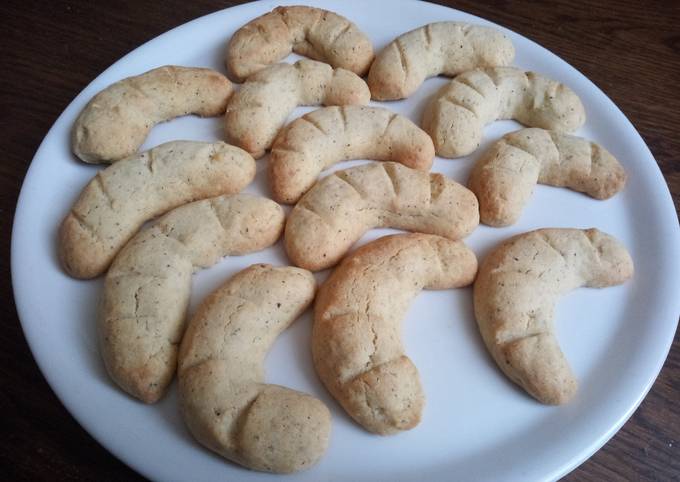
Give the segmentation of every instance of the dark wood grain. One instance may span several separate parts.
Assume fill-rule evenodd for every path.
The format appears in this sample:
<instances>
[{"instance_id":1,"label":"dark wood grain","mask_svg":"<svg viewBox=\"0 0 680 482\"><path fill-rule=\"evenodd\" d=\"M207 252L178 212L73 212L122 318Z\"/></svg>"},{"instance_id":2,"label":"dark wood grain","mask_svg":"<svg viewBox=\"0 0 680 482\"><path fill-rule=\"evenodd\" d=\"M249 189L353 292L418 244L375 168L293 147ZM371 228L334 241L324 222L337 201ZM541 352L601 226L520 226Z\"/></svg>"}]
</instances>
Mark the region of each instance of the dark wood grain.
<instances>
[{"instance_id":1,"label":"dark wood grain","mask_svg":"<svg viewBox=\"0 0 680 482\"><path fill-rule=\"evenodd\" d=\"M159 34L199 16L239 3L213 0L136 2L132 0L87 1L7 0L0 2L2 26L0 49L3 71L0 81L0 133L4 154L0 169L0 295L2 299L4 327L0 332L0 379L3 385L0 394L0 473L3 480L93 480L104 481L137 480L141 478L107 452L80 427L58 401L37 368L26 343L14 307L10 276L10 237L13 214L22 180L38 145L62 110L95 76L126 53ZM572 64L602 89L627 115L650 147L670 187L677 212L680 203L680 1L604 1L593 4L585 1L527 2L496 1L484 4L470 0L438 2L487 18L538 42ZM565 480L680 480L680 343L677 333L668 359L649 395L619 433L589 460L567 476Z\"/></svg>"}]
</instances>

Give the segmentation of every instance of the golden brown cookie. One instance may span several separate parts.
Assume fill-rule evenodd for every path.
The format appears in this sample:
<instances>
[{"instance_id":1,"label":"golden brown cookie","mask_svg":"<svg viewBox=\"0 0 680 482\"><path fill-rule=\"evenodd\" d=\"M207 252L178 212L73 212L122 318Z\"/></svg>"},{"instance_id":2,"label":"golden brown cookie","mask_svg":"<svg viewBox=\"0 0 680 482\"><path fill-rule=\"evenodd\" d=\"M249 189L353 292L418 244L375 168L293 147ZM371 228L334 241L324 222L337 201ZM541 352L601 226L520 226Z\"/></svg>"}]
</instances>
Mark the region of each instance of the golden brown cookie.
<instances>
[{"instance_id":1,"label":"golden brown cookie","mask_svg":"<svg viewBox=\"0 0 680 482\"><path fill-rule=\"evenodd\" d=\"M439 75L454 76L464 71L480 67L506 66L510 64L514 57L514 48L510 40L499 29L459 22L435 22L402 34L386 46L373 62L367 79L373 98L377 100L394 100L409 97L427 78Z\"/></svg>"},{"instance_id":2,"label":"golden brown cookie","mask_svg":"<svg viewBox=\"0 0 680 482\"><path fill-rule=\"evenodd\" d=\"M453 239L459 239L469 234L478 225L479 219L477 199L470 190L441 174L417 171L392 162L368 164L336 172L319 181L298 203L289 215L285 230L285 247L291 261L298 266L315 271L335 265L364 233L370 229L380 227L389 227L438 235Z\"/></svg>"},{"instance_id":3,"label":"golden brown cookie","mask_svg":"<svg viewBox=\"0 0 680 482\"><path fill-rule=\"evenodd\" d=\"M143 143L152 127L157 124L183 115L194 114L204 117L222 115L225 111L227 102L233 91L232 83L223 75L210 69L173 66L163 66L134 77L126 78L111 85L94 96L79 115L72 130L72 150L81 160L91 163L109 163L134 155Z\"/></svg>"},{"instance_id":4,"label":"golden brown cookie","mask_svg":"<svg viewBox=\"0 0 680 482\"><path fill-rule=\"evenodd\" d=\"M211 266L227 255L239 255L264 249L276 242L282 231L285 217L282 208L271 200L247 194L220 196L180 206L162 217L150 228L142 231L126 244L116 257L106 275L98 323L100 350L110 376L120 387L131 395L147 403L154 403L162 397L175 372L178 346L184 331L186 312L191 292L191 276L193 271Z\"/></svg>"},{"instance_id":5,"label":"golden brown cookie","mask_svg":"<svg viewBox=\"0 0 680 482\"><path fill-rule=\"evenodd\" d=\"M294 203L313 186L321 172L337 162L356 159L366 159L398 162L410 168L426 171L430 169L434 158L434 148L430 136L407 118L383 108L360 106L344 106L340 107L329 107L313 111L292 122L279 133L273 145L269 165L269 183L275 201L283 203Z\"/></svg>"},{"instance_id":6,"label":"golden brown cookie","mask_svg":"<svg viewBox=\"0 0 680 482\"><path fill-rule=\"evenodd\" d=\"M239 148L220 142L213 143L189 141L175 141L163 144L150 150L120 161L99 172L86 186L60 226L58 252L63 266L67 273L76 278L90 278L100 275L106 270L116 254L145 222L175 207L192 201L241 191L255 176L255 161L249 154Z\"/></svg>"},{"instance_id":7,"label":"golden brown cookie","mask_svg":"<svg viewBox=\"0 0 680 482\"><path fill-rule=\"evenodd\" d=\"M322 402L304 393L264 382L264 358L277 336L295 320L312 302L315 292L315 279L308 271L291 267L275 267L260 264L252 266L238 273L205 299L190 322L180 348L179 365L179 388L181 412L190 431L199 442L227 459L255 470L282 473L289 473L309 468L323 456L328 444L331 422L330 413Z\"/></svg>"},{"instance_id":8,"label":"golden brown cookie","mask_svg":"<svg viewBox=\"0 0 680 482\"><path fill-rule=\"evenodd\" d=\"M261 157L270 146L291 112L299 105L352 105L367 104L370 99L370 93L366 84L361 78L352 72L340 68L334 69L327 64L311 60L304 59L292 64L282 63L271 65L251 76L230 99L225 116L225 133L228 141L246 150L256 158Z\"/></svg>"},{"instance_id":9,"label":"golden brown cookie","mask_svg":"<svg viewBox=\"0 0 680 482\"><path fill-rule=\"evenodd\" d=\"M470 177L469 186L479 200L481 222L493 226L506 226L516 222L529 199L536 183L567 188L581 192L597 199L608 199L624 188L626 175L622 166L607 150L595 143L582 138L537 128L527 128L507 134L494 144L477 162Z\"/></svg>"},{"instance_id":10,"label":"golden brown cookie","mask_svg":"<svg viewBox=\"0 0 680 482\"><path fill-rule=\"evenodd\" d=\"M419 423L424 403L424 396L417 370L404 351L400 336L401 321L412 299L423 289L446 289L466 286L473 282L477 268L476 256L462 242L431 235L417 234L405 234L383 237L364 246L344 259L320 289L316 300L312 344L315 368L326 387L352 417L367 430L381 434L389 434L413 428Z\"/></svg>"},{"instance_id":11,"label":"golden brown cookie","mask_svg":"<svg viewBox=\"0 0 680 482\"><path fill-rule=\"evenodd\" d=\"M485 125L496 120L513 119L527 126L566 132L572 132L584 124L586 116L584 107L577 95L565 85L538 74L513 67L497 67L466 71L441 88L428 103L423 114L422 127L432 138L438 155L451 158L464 156L472 152L479 146Z\"/></svg>"},{"instance_id":12,"label":"golden brown cookie","mask_svg":"<svg viewBox=\"0 0 680 482\"><path fill-rule=\"evenodd\" d=\"M474 287L474 306L476 319L487 348L504 373L539 401L548 404L562 404L568 402L577 390L577 382L555 336L553 321L555 304L561 296L578 287L605 287L623 283L633 275L633 263L626 249L615 238L596 229L555 229L537 230L512 237L493 250L482 262Z\"/></svg>"},{"instance_id":13,"label":"golden brown cookie","mask_svg":"<svg viewBox=\"0 0 680 482\"><path fill-rule=\"evenodd\" d=\"M348 70L362 76L366 73L373 59L373 48L369 38L347 19L333 12L308 6L281 6L268 13L258 17L237 30L229 42L226 59L226 65L236 80L240 82L269 65L279 61L292 52Z\"/></svg>"}]
</instances>

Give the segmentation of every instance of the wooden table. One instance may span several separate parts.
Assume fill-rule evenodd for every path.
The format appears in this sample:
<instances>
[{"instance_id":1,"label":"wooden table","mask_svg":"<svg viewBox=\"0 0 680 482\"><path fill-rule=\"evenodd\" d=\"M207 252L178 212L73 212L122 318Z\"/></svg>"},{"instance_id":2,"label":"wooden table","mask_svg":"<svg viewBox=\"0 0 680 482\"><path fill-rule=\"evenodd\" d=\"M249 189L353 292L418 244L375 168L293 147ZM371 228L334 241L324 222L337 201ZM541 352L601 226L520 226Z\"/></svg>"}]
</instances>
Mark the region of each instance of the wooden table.
<instances>
[{"instance_id":1,"label":"wooden table","mask_svg":"<svg viewBox=\"0 0 680 482\"><path fill-rule=\"evenodd\" d=\"M0 242L2 247L0 289L3 307L3 327L0 333L0 378L2 385L0 400L0 476L5 480L92 480L105 481L136 480L140 477L107 452L78 425L54 395L36 366L25 340L14 307L10 277L10 234L13 215L22 180L38 145L60 113L90 81L113 62L151 38L194 18L241 2L211 0L138 2L131 0L88 1L6 0L0 3L2 23L2 59L0 131L4 161L0 165ZM658 162L669 185L677 211L680 196L680 2L601 1L597 6L583 0L550 2L498 2L488 6L472 0L438 1L499 23L543 45L571 64L597 84L625 113L644 138ZM680 480L680 342L677 334L667 362L647 398L623 429L593 457L569 475L566 480Z\"/></svg>"}]
</instances>

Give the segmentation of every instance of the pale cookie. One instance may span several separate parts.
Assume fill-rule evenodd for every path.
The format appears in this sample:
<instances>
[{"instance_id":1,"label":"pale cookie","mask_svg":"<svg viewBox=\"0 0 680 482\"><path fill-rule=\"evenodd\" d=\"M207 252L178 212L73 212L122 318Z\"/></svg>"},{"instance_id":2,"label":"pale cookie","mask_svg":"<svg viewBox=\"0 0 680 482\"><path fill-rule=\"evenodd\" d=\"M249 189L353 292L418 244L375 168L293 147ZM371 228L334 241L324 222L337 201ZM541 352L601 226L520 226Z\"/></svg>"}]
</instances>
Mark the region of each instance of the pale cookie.
<instances>
[{"instance_id":1,"label":"pale cookie","mask_svg":"<svg viewBox=\"0 0 680 482\"><path fill-rule=\"evenodd\" d=\"M633 263L626 249L611 236L594 229L541 229L510 238L490 253L482 263L474 287L474 309L478 325L488 350L504 373L539 401L546 404L562 404L568 402L577 390L577 382L555 336L553 321L555 304L561 296L578 287L604 287L623 283L633 275Z\"/></svg>"},{"instance_id":2,"label":"pale cookie","mask_svg":"<svg viewBox=\"0 0 680 482\"><path fill-rule=\"evenodd\" d=\"M370 101L370 93L366 84L359 76L345 69L334 69L325 63L304 59L292 64L281 63L269 66L248 78L244 85L230 98L225 117L225 132L228 141L246 150L256 158L261 157L270 146L291 112L299 105L343 105L366 104Z\"/></svg>"},{"instance_id":3,"label":"pale cookie","mask_svg":"<svg viewBox=\"0 0 680 482\"><path fill-rule=\"evenodd\" d=\"M79 115L72 129L71 138L73 152L83 161L91 163L113 162L135 154L143 143L154 125L183 115L194 114L204 117L222 115L233 90L231 82L223 75L211 69L164 66L133 77L126 78L111 85L94 96Z\"/></svg>"},{"instance_id":4,"label":"pale cookie","mask_svg":"<svg viewBox=\"0 0 680 482\"><path fill-rule=\"evenodd\" d=\"M344 160L365 159L399 162L408 167L424 171L430 170L435 154L431 138L409 119L383 108L356 106L322 108L311 112L292 122L281 131L274 142L269 163L269 182L274 200L284 203L294 203L313 186L321 172L336 163Z\"/></svg>"},{"instance_id":5,"label":"pale cookie","mask_svg":"<svg viewBox=\"0 0 680 482\"><path fill-rule=\"evenodd\" d=\"M224 194L231 194L241 191L254 177L256 168L254 159L247 153L239 148L220 142L213 143L189 141L173 141L156 147L150 150L118 162L99 172L86 186L59 228L58 254L67 273L76 278L90 278L100 275L106 270L116 254L145 222L175 207L192 201Z\"/></svg>"},{"instance_id":6,"label":"pale cookie","mask_svg":"<svg viewBox=\"0 0 680 482\"><path fill-rule=\"evenodd\" d=\"M276 268L261 264L252 266L238 273L205 299L190 322L180 348L179 363L179 395L181 412L190 431L199 442L227 459L255 470L282 473L289 473L308 468L317 462L325 452L328 444L331 422L330 412L322 402L306 394L283 387L265 383L264 364L266 353L279 334L289 326L312 302L315 292L315 278L307 271L291 267Z\"/></svg>"},{"instance_id":7,"label":"pale cookie","mask_svg":"<svg viewBox=\"0 0 680 482\"><path fill-rule=\"evenodd\" d=\"M326 387L352 417L367 430L381 434L389 434L413 428L419 423L425 399L416 367L405 353L401 340L401 321L413 298L423 289L445 289L462 287L472 283L477 269L476 256L462 242L431 235L417 234L404 234L383 237L364 246L346 258L320 288L315 305L315 314L312 338L312 351L316 370Z\"/></svg>"},{"instance_id":8,"label":"pale cookie","mask_svg":"<svg viewBox=\"0 0 680 482\"><path fill-rule=\"evenodd\" d=\"M175 372L178 346L184 331L186 311L191 295L191 272L214 265L225 255L239 255L264 249L276 242L282 232L285 216L281 207L271 200L246 194L240 194L202 200L181 206L166 214L152 227L137 234L117 255L106 275L98 325L100 350L110 377L127 393L147 403L154 403L163 396Z\"/></svg>"},{"instance_id":9,"label":"pale cookie","mask_svg":"<svg viewBox=\"0 0 680 482\"><path fill-rule=\"evenodd\" d=\"M512 67L495 67L464 72L440 89L428 103L423 114L422 125L432 138L438 155L450 158L464 156L472 152L479 146L485 125L496 120L512 119L531 127L537 127L564 132L572 132L584 124L586 116L584 108L578 96L565 85L537 74Z\"/></svg>"},{"instance_id":10,"label":"pale cookie","mask_svg":"<svg viewBox=\"0 0 680 482\"><path fill-rule=\"evenodd\" d=\"M439 173L428 173L414 170L395 163L387 162L368 164L336 172L319 181L295 206L288 218L285 230L285 247L291 261L298 266L315 271L335 265L364 233L373 228L388 227L439 235L455 240L468 235L478 224L478 203L473 193L463 186Z\"/></svg>"},{"instance_id":11,"label":"pale cookie","mask_svg":"<svg viewBox=\"0 0 680 482\"><path fill-rule=\"evenodd\" d=\"M373 98L377 100L393 100L405 98L415 92L425 79L436 75L454 76L464 71L480 67L506 66L512 63L515 52L511 41L498 29L458 22L435 22L402 34L385 47L372 64L367 79Z\"/></svg>"},{"instance_id":12,"label":"pale cookie","mask_svg":"<svg viewBox=\"0 0 680 482\"><path fill-rule=\"evenodd\" d=\"M567 188L584 193L596 199L608 199L625 187L626 174L620 163L606 150L597 144L582 138L537 128L528 128L507 134L494 144L477 162L470 177L469 186L479 200L481 222L493 226L505 226L515 223L519 218L524 207L528 202L536 183Z\"/></svg>"},{"instance_id":13,"label":"pale cookie","mask_svg":"<svg viewBox=\"0 0 680 482\"><path fill-rule=\"evenodd\" d=\"M254 73L273 63L278 62L292 52L328 63L334 67L344 68L362 76L366 73L373 59L373 48L369 38L347 19L335 13L318 8L303 6L280 7L251 21L235 32L228 45L226 60L227 67L236 80L241 82Z\"/></svg>"}]
</instances>

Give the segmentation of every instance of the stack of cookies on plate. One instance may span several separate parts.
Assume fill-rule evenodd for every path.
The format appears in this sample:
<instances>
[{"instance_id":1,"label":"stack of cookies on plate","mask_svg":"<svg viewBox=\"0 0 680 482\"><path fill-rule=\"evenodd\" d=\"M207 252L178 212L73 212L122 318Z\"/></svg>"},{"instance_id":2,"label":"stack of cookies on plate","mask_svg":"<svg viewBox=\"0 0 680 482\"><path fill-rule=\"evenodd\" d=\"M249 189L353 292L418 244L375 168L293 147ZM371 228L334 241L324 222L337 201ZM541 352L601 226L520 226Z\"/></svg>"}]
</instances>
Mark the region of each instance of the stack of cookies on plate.
<instances>
[{"instance_id":1,"label":"stack of cookies on plate","mask_svg":"<svg viewBox=\"0 0 680 482\"><path fill-rule=\"evenodd\" d=\"M110 376L125 392L148 404L161 399L177 371L181 411L192 434L202 444L231 461L256 470L285 473L312 467L326 452L331 426L331 413L320 400L294 390L265 383L264 357L277 336L314 303L312 350L316 372L327 389L357 423L373 433L392 434L418 425L425 399L416 367L404 352L399 325L412 299L423 289L450 289L473 285L475 317L488 350L504 373L542 403L561 404L572 398L578 384L555 338L552 319L558 297L580 286L601 287L622 283L633 275L633 263L626 249L613 237L595 229L546 228L515 236L497 246L479 266L475 254L461 241L482 223L499 228L517 222L537 183L567 188L604 200L622 190L627 176L618 161L600 145L568 134L585 123L585 108L576 94L559 81L512 66L514 46L500 29L457 22L434 22L398 36L375 57L370 39L349 19L317 7L279 7L241 27L230 40L225 59L231 77L242 84L237 88L221 73L205 68L165 66L116 82L93 97L76 120L72 133L72 151L86 163L109 163L86 186L59 228L58 250L65 272L78 279L106 276L98 323L101 353ZM234 275L204 300L191 320L186 319L193 273L230 256L260 251L276 243L282 234L291 267L256 264ZM153 125L187 114L224 117L224 142L172 141L138 153ZM502 136L478 158L466 187L431 169L435 156L456 159L478 149L486 123L511 118L528 127ZM453 78L426 103L420 124L371 102L404 99L414 93L427 78L441 75ZM269 152L267 175L272 199L239 193L255 178L256 160ZM412 232L377 239L352 252L352 247L368 230L386 227ZM350 160L380 161L336 171L321 177L333 164ZM297 106L323 106L290 122L290 117ZM318 290L312 271L334 269ZM292 52L308 57L291 64L279 62ZM287 217L279 203L293 205Z\"/></svg>"}]
</instances>

